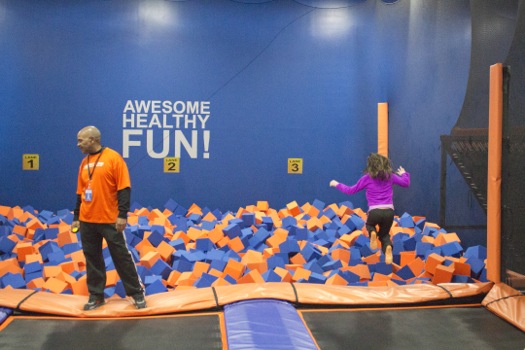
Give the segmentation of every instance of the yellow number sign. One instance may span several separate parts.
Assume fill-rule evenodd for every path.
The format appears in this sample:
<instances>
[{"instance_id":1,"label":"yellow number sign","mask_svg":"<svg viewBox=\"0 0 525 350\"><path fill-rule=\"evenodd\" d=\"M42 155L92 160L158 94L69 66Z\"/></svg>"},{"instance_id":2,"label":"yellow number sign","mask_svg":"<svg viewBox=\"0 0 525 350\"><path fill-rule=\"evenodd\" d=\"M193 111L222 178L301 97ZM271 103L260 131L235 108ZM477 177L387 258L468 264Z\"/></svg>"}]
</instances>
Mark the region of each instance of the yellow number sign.
<instances>
[{"instance_id":1,"label":"yellow number sign","mask_svg":"<svg viewBox=\"0 0 525 350\"><path fill-rule=\"evenodd\" d=\"M303 159L301 158L288 158L288 174L302 174L303 170Z\"/></svg>"},{"instance_id":2,"label":"yellow number sign","mask_svg":"<svg viewBox=\"0 0 525 350\"><path fill-rule=\"evenodd\" d=\"M25 170L39 170L39 154L23 154L22 165L22 169Z\"/></svg>"},{"instance_id":3,"label":"yellow number sign","mask_svg":"<svg viewBox=\"0 0 525 350\"><path fill-rule=\"evenodd\" d=\"M180 158L176 157L168 157L164 158L164 172L167 173L179 173L180 171Z\"/></svg>"}]
</instances>

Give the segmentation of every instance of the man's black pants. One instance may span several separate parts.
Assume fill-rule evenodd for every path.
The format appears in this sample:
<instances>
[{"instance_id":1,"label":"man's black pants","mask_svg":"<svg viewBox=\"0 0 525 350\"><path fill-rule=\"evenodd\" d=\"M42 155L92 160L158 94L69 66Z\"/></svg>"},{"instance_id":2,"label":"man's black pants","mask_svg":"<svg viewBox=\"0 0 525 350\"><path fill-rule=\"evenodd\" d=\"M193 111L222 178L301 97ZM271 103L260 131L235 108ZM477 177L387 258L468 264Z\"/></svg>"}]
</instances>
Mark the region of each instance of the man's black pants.
<instances>
[{"instance_id":1,"label":"man's black pants","mask_svg":"<svg viewBox=\"0 0 525 350\"><path fill-rule=\"evenodd\" d=\"M102 250L103 238L106 240L109 251L117 272L122 282L128 296L143 293L143 289L133 260L131 254L127 248L125 238L123 233L118 233L114 224L99 224L80 222L81 240L86 261L87 280L88 290L91 295L103 297L106 283L106 272L105 263Z\"/></svg>"}]
</instances>

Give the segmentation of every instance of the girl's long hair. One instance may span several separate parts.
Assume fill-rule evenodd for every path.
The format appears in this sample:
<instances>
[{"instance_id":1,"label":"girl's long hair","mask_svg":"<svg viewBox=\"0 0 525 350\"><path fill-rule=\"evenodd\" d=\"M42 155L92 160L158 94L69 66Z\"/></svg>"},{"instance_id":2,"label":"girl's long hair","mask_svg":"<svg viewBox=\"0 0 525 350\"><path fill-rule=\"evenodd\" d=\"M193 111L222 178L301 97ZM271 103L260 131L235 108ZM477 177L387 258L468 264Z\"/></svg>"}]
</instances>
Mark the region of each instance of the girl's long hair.
<instances>
[{"instance_id":1,"label":"girl's long hair","mask_svg":"<svg viewBox=\"0 0 525 350\"><path fill-rule=\"evenodd\" d=\"M381 155L377 153L371 153L367 160L367 165L364 172L369 174L374 179L378 178L382 180L386 180L390 178L393 171L391 162L388 158Z\"/></svg>"}]
</instances>

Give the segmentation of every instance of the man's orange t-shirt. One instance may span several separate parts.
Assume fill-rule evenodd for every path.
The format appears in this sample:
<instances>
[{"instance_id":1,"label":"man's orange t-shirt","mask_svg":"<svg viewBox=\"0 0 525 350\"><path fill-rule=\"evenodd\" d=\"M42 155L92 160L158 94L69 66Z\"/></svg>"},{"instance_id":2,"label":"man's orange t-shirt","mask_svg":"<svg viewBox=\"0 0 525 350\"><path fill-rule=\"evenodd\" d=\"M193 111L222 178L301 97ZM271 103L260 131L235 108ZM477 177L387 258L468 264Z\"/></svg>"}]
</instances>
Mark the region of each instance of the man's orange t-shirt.
<instances>
[{"instance_id":1,"label":"man's orange t-shirt","mask_svg":"<svg viewBox=\"0 0 525 350\"><path fill-rule=\"evenodd\" d=\"M79 168L77 188L77 193L82 198L78 220L91 223L115 223L118 216L118 205L117 192L128 187L131 187L129 174L127 166L123 158L118 152L106 147L99 153L93 155L89 155L84 158ZM92 192L92 200L87 202L84 194L89 185ZM89 173L91 173L91 181L90 179Z\"/></svg>"}]
</instances>

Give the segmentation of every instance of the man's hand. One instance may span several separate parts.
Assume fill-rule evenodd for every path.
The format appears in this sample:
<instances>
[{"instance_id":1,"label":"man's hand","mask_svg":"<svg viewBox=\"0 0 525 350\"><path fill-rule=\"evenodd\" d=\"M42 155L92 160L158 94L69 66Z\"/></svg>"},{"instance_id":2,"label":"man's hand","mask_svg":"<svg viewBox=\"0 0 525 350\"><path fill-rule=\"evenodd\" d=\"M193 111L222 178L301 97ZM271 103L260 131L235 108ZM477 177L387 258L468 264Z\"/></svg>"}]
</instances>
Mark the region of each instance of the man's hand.
<instances>
[{"instance_id":1,"label":"man's hand","mask_svg":"<svg viewBox=\"0 0 525 350\"><path fill-rule=\"evenodd\" d=\"M121 218L117 218L116 225L116 229L119 233L123 232L126 227L127 221L127 219Z\"/></svg>"},{"instance_id":2,"label":"man's hand","mask_svg":"<svg viewBox=\"0 0 525 350\"><path fill-rule=\"evenodd\" d=\"M73 221L70 228L71 232L74 233L78 232L80 226L80 222L78 221Z\"/></svg>"}]
</instances>

